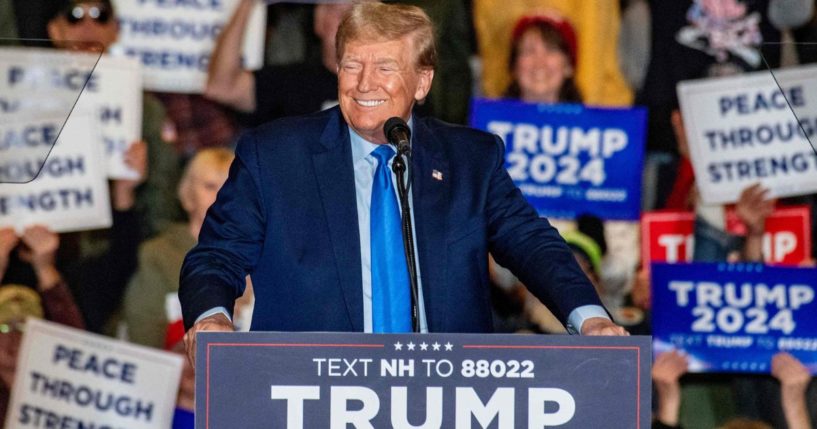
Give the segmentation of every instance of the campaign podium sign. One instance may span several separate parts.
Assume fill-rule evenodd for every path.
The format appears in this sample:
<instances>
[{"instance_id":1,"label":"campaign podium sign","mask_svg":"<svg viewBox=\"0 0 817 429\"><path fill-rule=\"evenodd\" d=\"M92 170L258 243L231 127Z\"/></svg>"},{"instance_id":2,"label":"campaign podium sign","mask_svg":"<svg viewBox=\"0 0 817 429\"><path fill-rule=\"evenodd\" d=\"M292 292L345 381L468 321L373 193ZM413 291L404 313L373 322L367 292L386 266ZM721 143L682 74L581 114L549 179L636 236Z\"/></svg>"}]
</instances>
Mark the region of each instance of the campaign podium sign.
<instances>
[{"instance_id":1,"label":"campaign podium sign","mask_svg":"<svg viewBox=\"0 0 817 429\"><path fill-rule=\"evenodd\" d=\"M640 212L641 178L646 110L642 108L591 108L576 104L533 104L516 101L479 99L472 102L471 126L499 135L505 144L505 166L510 176L526 198L541 214L548 217L570 219L589 212L605 219L638 220Z\"/></svg>"},{"instance_id":2,"label":"campaign podium sign","mask_svg":"<svg viewBox=\"0 0 817 429\"><path fill-rule=\"evenodd\" d=\"M655 354L674 348L688 352L690 372L731 372L770 373L772 356L781 350L796 356L813 374L817 371L817 303L815 293L817 286L817 268L774 267L757 264L704 263L686 264L667 264L653 263L651 268L653 295L652 316L653 342Z\"/></svg>"},{"instance_id":3,"label":"campaign podium sign","mask_svg":"<svg viewBox=\"0 0 817 429\"><path fill-rule=\"evenodd\" d=\"M229 428L346 428L348 423L358 428L402 427L445 428L495 427L504 428L580 427L648 428L650 424L650 337L574 337L559 335L297 333L250 332L246 333L200 332L197 336L196 383L196 427L204 429Z\"/></svg>"}]
</instances>

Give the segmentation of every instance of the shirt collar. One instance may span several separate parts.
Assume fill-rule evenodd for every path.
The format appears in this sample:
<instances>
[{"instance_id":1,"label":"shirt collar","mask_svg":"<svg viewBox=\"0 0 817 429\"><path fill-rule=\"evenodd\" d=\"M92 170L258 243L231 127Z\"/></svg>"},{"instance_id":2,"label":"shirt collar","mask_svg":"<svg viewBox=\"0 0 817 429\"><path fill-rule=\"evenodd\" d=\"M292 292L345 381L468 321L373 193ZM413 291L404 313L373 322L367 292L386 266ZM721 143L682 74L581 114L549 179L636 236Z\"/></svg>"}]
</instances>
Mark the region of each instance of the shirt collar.
<instances>
[{"instance_id":1,"label":"shirt collar","mask_svg":"<svg viewBox=\"0 0 817 429\"><path fill-rule=\"evenodd\" d=\"M370 155L376 148L380 146L379 144L371 143L355 132L351 126L348 127L351 142L353 161L354 164ZM413 136L413 116L411 116L407 123L408 126Z\"/></svg>"}]
</instances>

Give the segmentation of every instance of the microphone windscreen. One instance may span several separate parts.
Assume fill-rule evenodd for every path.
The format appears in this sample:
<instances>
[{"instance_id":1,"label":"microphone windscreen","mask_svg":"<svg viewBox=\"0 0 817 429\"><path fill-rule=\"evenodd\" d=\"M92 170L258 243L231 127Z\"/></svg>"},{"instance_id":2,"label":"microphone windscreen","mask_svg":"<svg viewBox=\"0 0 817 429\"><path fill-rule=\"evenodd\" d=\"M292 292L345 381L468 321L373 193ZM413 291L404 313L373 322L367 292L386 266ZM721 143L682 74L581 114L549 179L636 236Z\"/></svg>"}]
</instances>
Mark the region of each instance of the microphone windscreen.
<instances>
[{"instance_id":1,"label":"microphone windscreen","mask_svg":"<svg viewBox=\"0 0 817 429\"><path fill-rule=\"evenodd\" d=\"M392 133L397 130L405 132L406 136L410 135L409 134L409 129L407 124L402 118L398 117L392 117L385 122L384 127L384 133L387 138L391 140Z\"/></svg>"}]
</instances>

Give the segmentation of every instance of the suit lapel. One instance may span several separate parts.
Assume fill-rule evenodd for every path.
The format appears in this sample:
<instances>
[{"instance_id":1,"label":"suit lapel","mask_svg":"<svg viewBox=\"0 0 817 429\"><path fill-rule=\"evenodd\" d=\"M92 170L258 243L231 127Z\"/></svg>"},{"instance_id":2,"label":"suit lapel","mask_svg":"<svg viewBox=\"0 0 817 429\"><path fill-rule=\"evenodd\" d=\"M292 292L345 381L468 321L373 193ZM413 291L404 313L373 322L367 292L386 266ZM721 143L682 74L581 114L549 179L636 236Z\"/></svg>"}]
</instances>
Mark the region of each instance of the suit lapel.
<instances>
[{"instance_id":1,"label":"suit lapel","mask_svg":"<svg viewBox=\"0 0 817 429\"><path fill-rule=\"evenodd\" d=\"M340 115L340 111L336 108L320 139L320 146L316 146L313 152L313 163L330 236L329 240L335 256L335 261L348 315L354 331L363 331L362 287L360 253L360 241L358 224L355 187L350 138L347 128Z\"/></svg>"},{"instance_id":2,"label":"suit lapel","mask_svg":"<svg viewBox=\"0 0 817 429\"><path fill-rule=\"evenodd\" d=\"M415 117L413 129L412 168L412 195L415 211L414 215L417 241L417 247L427 321L430 332L439 332L443 322L442 317L445 305L444 298L447 294L442 289L445 283L447 259L446 228L447 201L449 200L449 167L440 142L431 132L422 119Z\"/></svg>"}]
</instances>

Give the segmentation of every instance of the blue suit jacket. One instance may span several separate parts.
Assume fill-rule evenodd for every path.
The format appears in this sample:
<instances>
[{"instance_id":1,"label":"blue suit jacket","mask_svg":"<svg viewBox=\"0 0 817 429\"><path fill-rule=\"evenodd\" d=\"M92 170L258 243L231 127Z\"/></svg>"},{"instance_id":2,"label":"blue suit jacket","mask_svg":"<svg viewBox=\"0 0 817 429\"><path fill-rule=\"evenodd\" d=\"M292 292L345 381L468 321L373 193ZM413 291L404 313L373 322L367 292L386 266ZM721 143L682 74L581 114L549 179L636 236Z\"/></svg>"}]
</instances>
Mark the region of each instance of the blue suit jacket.
<instances>
[{"instance_id":1,"label":"blue suit jacket","mask_svg":"<svg viewBox=\"0 0 817 429\"><path fill-rule=\"evenodd\" d=\"M251 274L256 298L252 330L297 331L363 331L363 308L360 251L354 177L349 130L337 107L314 115L280 119L248 132L239 143L230 175L206 217L197 245L187 256L181 272L180 297L187 329L202 312L219 305L232 310L234 299L243 293L245 274ZM428 326L430 332L489 332L492 328L487 260L489 250L500 264L514 272L563 322L574 308L589 304L601 305L595 292L557 232L529 206L504 169L504 145L498 137L480 131L415 116L413 128L412 189L418 252ZM432 176L432 171L442 172L442 181Z\"/></svg>"}]
</instances>

